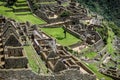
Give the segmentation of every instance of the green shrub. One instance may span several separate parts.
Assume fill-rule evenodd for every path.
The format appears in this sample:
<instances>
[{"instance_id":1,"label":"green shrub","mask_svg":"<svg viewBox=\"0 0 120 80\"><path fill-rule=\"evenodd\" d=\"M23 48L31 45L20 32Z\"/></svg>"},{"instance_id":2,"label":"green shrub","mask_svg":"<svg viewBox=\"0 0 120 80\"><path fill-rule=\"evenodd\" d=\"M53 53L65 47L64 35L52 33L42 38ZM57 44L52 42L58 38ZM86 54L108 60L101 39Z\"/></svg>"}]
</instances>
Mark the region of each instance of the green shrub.
<instances>
[{"instance_id":1,"label":"green shrub","mask_svg":"<svg viewBox=\"0 0 120 80\"><path fill-rule=\"evenodd\" d=\"M59 16L62 17L66 17L70 16L70 12L69 11L65 11Z\"/></svg>"}]
</instances>

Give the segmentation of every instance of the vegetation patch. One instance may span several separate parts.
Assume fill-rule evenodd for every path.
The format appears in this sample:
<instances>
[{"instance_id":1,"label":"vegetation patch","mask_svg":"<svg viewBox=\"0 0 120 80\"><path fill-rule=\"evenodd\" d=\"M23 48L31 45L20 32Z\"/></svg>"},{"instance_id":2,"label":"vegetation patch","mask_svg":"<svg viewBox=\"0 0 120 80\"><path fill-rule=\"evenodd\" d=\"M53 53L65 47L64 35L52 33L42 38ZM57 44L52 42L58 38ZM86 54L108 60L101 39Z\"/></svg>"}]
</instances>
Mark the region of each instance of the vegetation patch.
<instances>
[{"instance_id":1,"label":"vegetation patch","mask_svg":"<svg viewBox=\"0 0 120 80\"><path fill-rule=\"evenodd\" d=\"M90 59L93 59L96 55L97 57L97 53L95 52L91 52L87 53L83 53L85 54L81 55Z\"/></svg>"},{"instance_id":2,"label":"vegetation patch","mask_svg":"<svg viewBox=\"0 0 120 80\"><path fill-rule=\"evenodd\" d=\"M66 39L65 37L64 30L61 28L41 28L42 32L43 31L52 37L56 39L58 43L64 46L68 46L76 43L81 40L77 38L70 34L66 32Z\"/></svg>"},{"instance_id":3,"label":"vegetation patch","mask_svg":"<svg viewBox=\"0 0 120 80\"><path fill-rule=\"evenodd\" d=\"M10 8L4 6L5 4L4 2L0 1L0 4L1 6L0 6L0 14L8 18L15 19L16 21L19 21L19 22L25 22L28 21L31 22L32 24L43 24L46 23L46 22L41 19L35 16L30 11L27 11L27 13L26 12L13 12L13 8L15 8L15 6L13 6L13 8L12 7L11 8L9 7ZM25 14L24 16L23 14ZM19 15L16 15L19 14ZM27 13L29 13L27 14Z\"/></svg>"}]
</instances>

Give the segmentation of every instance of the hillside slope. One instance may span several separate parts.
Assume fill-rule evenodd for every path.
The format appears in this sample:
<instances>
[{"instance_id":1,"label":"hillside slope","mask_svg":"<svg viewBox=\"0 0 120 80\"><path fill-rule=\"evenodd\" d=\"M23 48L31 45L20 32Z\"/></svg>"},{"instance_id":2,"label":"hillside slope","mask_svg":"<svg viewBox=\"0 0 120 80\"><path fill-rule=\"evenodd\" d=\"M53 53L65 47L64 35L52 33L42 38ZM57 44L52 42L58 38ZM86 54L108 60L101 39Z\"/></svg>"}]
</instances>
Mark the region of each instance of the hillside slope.
<instances>
[{"instance_id":1,"label":"hillside slope","mask_svg":"<svg viewBox=\"0 0 120 80\"><path fill-rule=\"evenodd\" d=\"M77 1L86 7L89 8L90 11L103 16L105 19L109 21L109 24L113 25L111 27L113 30L115 34L116 35L120 37L120 28L117 27L120 27L120 22L119 24L120 20L120 7L119 3L120 5L120 0L77 0Z\"/></svg>"},{"instance_id":2,"label":"hillside slope","mask_svg":"<svg viewBox=\"0 0 120 80\"><path fill-rule=\"evenodd\" d=\"M99 14L103 15L106 19L114 21L116 24L120 26L120 22L119 24L120 18L120 7L119 3L120 5L120 0L78 0L79 2L85 5L87 5L87 6L90 10L98 13Z\"/></svg>"}]
</instances>

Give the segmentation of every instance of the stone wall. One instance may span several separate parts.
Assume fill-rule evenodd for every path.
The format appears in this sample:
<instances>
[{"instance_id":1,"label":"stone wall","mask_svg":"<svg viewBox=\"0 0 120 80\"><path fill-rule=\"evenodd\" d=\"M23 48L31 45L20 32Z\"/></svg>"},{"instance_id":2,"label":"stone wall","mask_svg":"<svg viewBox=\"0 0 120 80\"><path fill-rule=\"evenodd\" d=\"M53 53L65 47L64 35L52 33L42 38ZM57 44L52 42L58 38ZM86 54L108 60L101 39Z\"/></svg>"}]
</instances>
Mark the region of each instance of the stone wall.
<instances>
[{"instance_id":1,"label":"stone wall","mask_svg":"<svg viewBox=\"0 0 120 80\"><path fill-rule=\"evenodd\" d=\"M27 68L27 65L28 61L26 57L7 57L9 58L5 58L5 67L6 69L15 68Z\"/></svg>"},{"instance_id":2,"label":"stone wall","mask_svg":"<svg viewBox=\"0 0 120 80\"><path fill-rule=\"evenodd\" d=\"M10 69L8 70L0 70L0 78L4 80L96 80L96 77L94 75L92 76L88 74L83 74L77 70L68 70L61 73L63 74L45 75L41 74L39 75L35 73L28 69L18 69L14 70Z\"/></svg>"},{"instance_id":3,"label":"stone wall","mask_svg":"<svg viewBox=\"0 0 120 80\"><path fill-rule=\"evenodd\" d=\"M95 51L99 51L103 48L101 47L104 47L104 43L102 39L100 39L100 40L93 44L92 47L94 50Z\"/></svg>"},{"instance_id":4,"label":"stone wall","mask_svg":"<svg viewBox=\"0 0 120 80\"><path fill-rule=\"evenodd\" d=\"M64 27L62 28L74 36L80 39L84 40L80 34L68 28Z\"/></svg>"}]
</instances>

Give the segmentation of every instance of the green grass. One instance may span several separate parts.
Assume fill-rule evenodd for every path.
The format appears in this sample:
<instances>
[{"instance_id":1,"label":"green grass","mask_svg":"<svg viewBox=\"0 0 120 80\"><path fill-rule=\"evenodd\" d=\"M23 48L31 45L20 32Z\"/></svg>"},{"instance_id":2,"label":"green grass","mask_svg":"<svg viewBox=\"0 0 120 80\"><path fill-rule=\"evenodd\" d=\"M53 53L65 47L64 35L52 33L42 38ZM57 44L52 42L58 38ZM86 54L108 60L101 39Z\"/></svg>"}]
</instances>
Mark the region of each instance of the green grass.
<instances>
[{"instance_id":1,"label":"green grass","mask_svg":"<svg viewBox=\"0 0 120 80\"><path fill-rule=\"evenodd\" d=\"M31 48L30 46L24 46L24 49L26 52L29 63L29 65L33 71L38 72L38 67L39 69L38 63L37 65L36 61L32 55L34 53Z\"/></svg>"},{"instance_id":2,"label":"green grass","mask_svg":"<svg viewBox=\"0 0 120 80\"><path fill-rule=\"evenodd\" d=\"M26 8L30 8L28 6L24 6L16 7L18 6L13 6L14 9L19 9L23 8L22 9Z\"/></svg>"},{"instance_id":3,"label":"green grass","mask_svg":"<svg viewBox=\"0 0 120 80\"><path fill-rule=\"evenodd\" d=\"M29 63L29 65L32 70L33 71L37 73L38 73L39 68L40 68L40 72L45 73L47 73L47 69L45 65L41 59L37 54L33 48L31 42L29 40L29 44L31 45L27 46L24 46L24 49L26 53Z\"/></svg>"},{"instance_id":4,"label":"green grass","mask_svg":"<svg viewBox=\"0 0 120 80\"><path fill-rule=\"evenodd\" d=\"M85 56L90 59L92 59L98 54L95 52L88 52L90 53L85 53L81 56Z\"/></svg>"},{"instance_id":5,"label":"green grass","mask_svg":"<svg viewBox=\"0 0 120 80\"><path fill-rule=\"evenodd\" d=\"M108 40L107 41L108 51L110 54L114 53L115 50L114 50L112 42L114 38L114 34L112 30L112 29L109 28L108 31Z\"/></svg>"},{"instance_id":6,"label":"green grass","mask_svg":"<svg viewBox=\"0 0 120 80\"><path fill-rule=\"evenodd\" d=\"M35 16L29 11L27 12L32 14L26 14L26 11L25 14L27 15L15 15L17 14L21 14L21 12L14 12L13 13L12 8L4 7L4 4L6 4L0 1L0 4L2 4L0 7L0 15L2 15L8 18L10 18L15 19L15 20L20 22L24 22L28 21L33 24L42 24L46 23L46 22L39 18ZM23 11L22 14L24 13Z\"/></svg>"},{"instance_id":7,"label":"green grass","mask_svg":"<svg viewBox=\"0 0 120 80\"><path fill-rule=\"evenodd\" d=\"M77 38L68 33L66 34L66 38L64 38L64 33L63 32L65 31L61 28L41 28L42 32L43 31L52 37L56 39L58 43L64 46L67 46L78 42L79 41L81 40Z\"/></svg>"}]
</instances>

